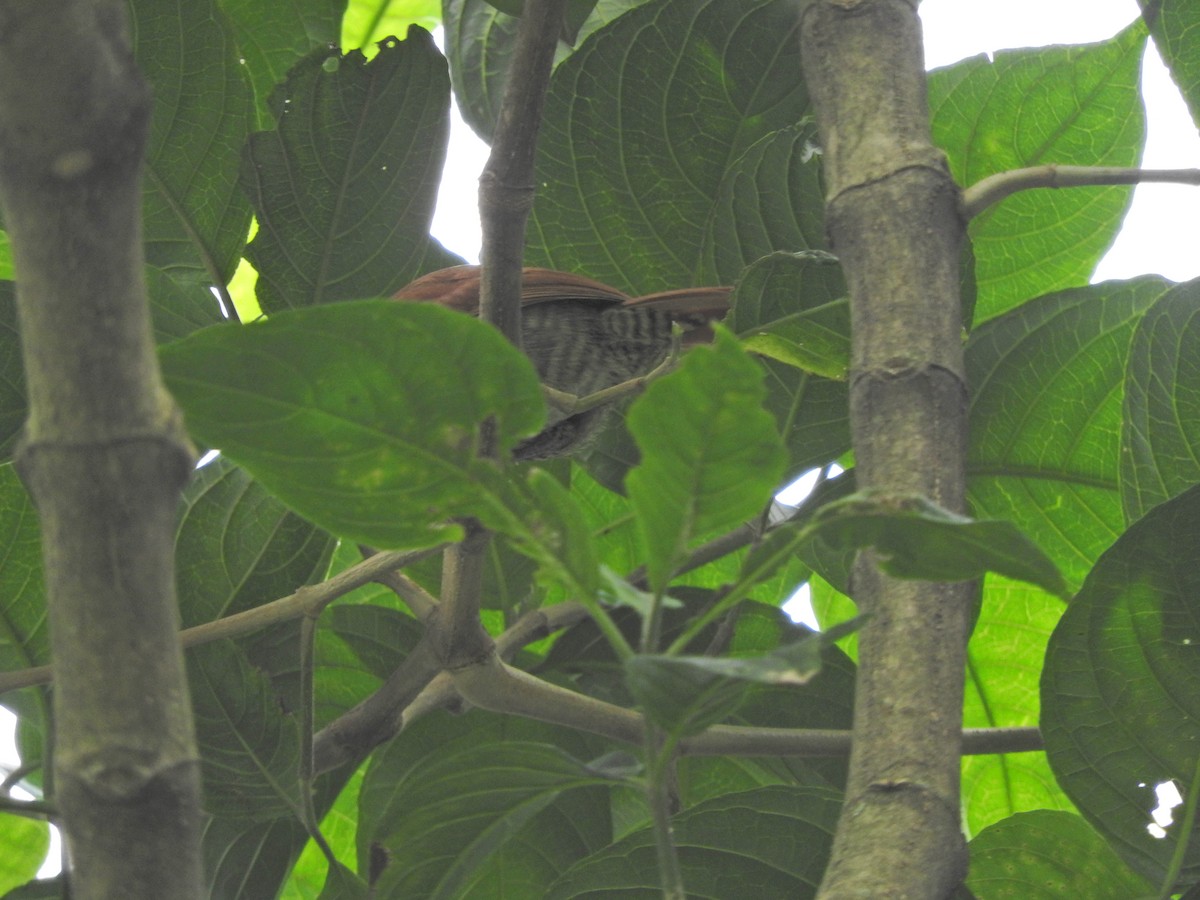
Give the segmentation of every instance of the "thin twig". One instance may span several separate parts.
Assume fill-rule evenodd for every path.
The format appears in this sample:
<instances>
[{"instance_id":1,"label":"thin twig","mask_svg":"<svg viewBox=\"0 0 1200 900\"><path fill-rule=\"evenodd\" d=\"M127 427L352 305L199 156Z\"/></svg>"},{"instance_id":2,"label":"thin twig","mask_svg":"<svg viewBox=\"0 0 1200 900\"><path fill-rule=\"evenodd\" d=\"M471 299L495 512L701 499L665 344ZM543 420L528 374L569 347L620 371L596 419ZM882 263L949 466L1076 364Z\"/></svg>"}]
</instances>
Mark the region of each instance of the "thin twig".
<instances>
[{"instance_id":1,"label":"thin twig","mask_svg":"<svg viewBox=\"0 0 1200 900\"><path fill-rule=\"evenodd\" d=\"M624 743L637 744L643 740L643 717L635 711L554 685L494 659L452 673L454 682L462 697L474 705L498 713L515 714L596 734ZM766 727L717 725L679 742L677 753L690 756L769 756L838 757L849 753L852 732L845 730L791 729ZM963 733L963 753L973 755L1035 751L1043 748L1041 737L1037 728L964 729Z\"/></svg>"},{"instance_id":2,"label":"thin twig","mask_svg":"<svg viewBox=\"0 0 1200 900\"><path fill-rule=\"evenodd\" d=\"M966 220L974 218L991 206L1019 191L1037 188L1058 188L1090 186L1128 185L1142 183L1172 183L1200 185L1200 169L1182 169L1160 170L1118 167L1061 166L1049 164L1040 166L1010 170L986 177L963 191L963 209Z\"/></svg>"},{"instance_id":3,"label":"thin twig","mask_svg":"<svg viewBox=\"0 0 1200 900\"><path fill-rule=\"evenodd\" d=\"M320 584L303 586L293 593L255 608L182 631L179 636L182 646L186 648L226 638L242 636L282 622L293 620L310 612L318 613L331 602L357 588L377 580L380 574L412 564L442 550L442 546L414 551L400 551L380 553L357 564ZM53 679L52 667L42 666L0 674L0 694L25 687L51 683Z\"/></svg>"}]
</instances>

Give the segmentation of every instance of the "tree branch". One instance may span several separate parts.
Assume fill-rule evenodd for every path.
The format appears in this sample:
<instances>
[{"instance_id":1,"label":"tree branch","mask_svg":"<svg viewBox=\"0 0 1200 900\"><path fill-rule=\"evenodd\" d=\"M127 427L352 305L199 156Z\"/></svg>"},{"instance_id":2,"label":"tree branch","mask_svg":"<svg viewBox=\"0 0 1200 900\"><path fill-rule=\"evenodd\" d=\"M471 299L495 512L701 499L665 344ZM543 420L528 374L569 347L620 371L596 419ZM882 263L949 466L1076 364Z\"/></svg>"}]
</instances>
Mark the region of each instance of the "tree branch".
<instances>
[{"instance_id":1,"label":"tree branch","mask_svg":"<svg viewBox=\"0 0 1200 900\"><path fill-rule=\"evenodd\" d=\"M495 658L451 673L458 695L477 707L499 713L517 715L584 731L629 744L641 744L645 719L640 713L551 684ZM850 752L852 732L843 730L793 729L746 726L715 725L678 743L680 755L703 756L797 756L810 757L843 756ZM1003 729L971 729L964 732L964 751L970 755L1035 751L1043 748L1040 734L1037 728L1011 728Z\"/></svg>"},{"instance_id":2,"label":"tree branch","mask_svg":"<svg viewBox=\"0 0 1200 900\"><path fill-rule=\"evenodd\" d=\"M496 326L516 346L521 347L520 307L521 281L526 222L534 197L533 175L535 154L551 67L564 16L565 0L526 0L521 20L489 158L480 178L479 200L483 242L481 252L480 317Z\"/></svg>"},{"instance_id":3,"label":"tree branch","mask_svg":"<svg viewBox=\"0 0 1200 900\"><path fill-rule=\"evenodd\" d=\"M480 180L480 211L483 238L479 317L499 329L515 346L521 347L521 277L526 219L532 202L533 161L553 55L563 19L564 0L526 0L495 133L492 150ZM457 667L493 655L491 640L479 622L484 556L490 538L476 524L468 524L468 540L445 551L441 603L429 620L430 636L443 667ZM485 428L482 454L493 454L489 432Z\"/></svg>"},{"instance_id":4,"label":"tree branch","mask_svg":"<svg viewBox=\"0 0 1200 900\"><path fill-rule=\"evenodd\" d=\"M224 639L238 637L309 614L317 614L336 599L370 582L385 580L388 573L416 562L442 550L441 546L415 551L402 551L379 553L368 558L320 584L303 586L291 594L252 609L184 630L178 634L179 644L185 648ZM21 688L53 682L53 671L49 665L0 674L0 694ZM414 614L421 618L421 614L414 609Z\"/></svg>"},{"instance_id":5,"label":"tree branch","mask_svg":"<svg viewBox=\"0 0 1200 900\"><path fill-rule=\"evenodd\" d=\"M991 206L1020 191L1038 188L1062 188L1088 186L1127 185L1142 183L1173 183L1200 185L1200 169L1182 169L1160 170L1114 167L1061 166L1050 164L1001 172L983 179L963 191L963 212L967 220L974 218Z\"/></svg>"}]
</instances>

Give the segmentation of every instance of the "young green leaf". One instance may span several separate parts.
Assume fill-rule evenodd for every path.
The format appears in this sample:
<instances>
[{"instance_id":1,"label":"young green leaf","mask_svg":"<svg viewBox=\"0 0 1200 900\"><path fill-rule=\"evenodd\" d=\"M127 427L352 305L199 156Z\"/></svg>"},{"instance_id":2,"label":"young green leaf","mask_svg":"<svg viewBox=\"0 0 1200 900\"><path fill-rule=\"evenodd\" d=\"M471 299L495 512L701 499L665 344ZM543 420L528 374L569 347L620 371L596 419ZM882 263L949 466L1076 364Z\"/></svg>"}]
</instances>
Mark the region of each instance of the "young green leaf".
<instances>
[{"instance_id":1,"label":"young green leaf","mask_svg":"<svg viewBox=\"0 0 1200 900\"><path fill-rule=\"evenodd\" d=\"M389 38L369 63L359 50L340 55L336 49L321 49L300 61L270 99L279 124L275 130L252 134L243 159L241 182L253 205L260 229L245 253L258 272L257 293L261 307L269 313L331 301L390 294L422 272L459 261L428 236L448 132L449 82L445 63L426 31L413 27L404 41Z\"/></svg>"},{"instance_id":2,"label":"young green leaf","mask_svg":"<svg viewBox=\"0 0 1200 900\"><path fill-rule=\"evenodd\" d=\"M1036 584L1050 592L1066 598L1070 592L1052 560L1009 522L977 520L954 514L920 495L880 490L860 492L824 506L814 518L811 529L835 549L874 547L881 555L880 567L896 577L941 581L959 581L977 578L990 571Z\"/></svg>"},{"instance_id":3,"label":"young green leaf","mask_svg":"<svg viewBox=\"0 0 1200 900\"><path fill-rule=\"evenodd\" d=\"M741 703L750 683L780 686L807 684L822 668L822 654L824 649L859 628L864 617L858 617L820 633L808 633L799 639L758 656L746 657L672 656L643 654L625 660L626 683L646 715L662 728L677 736L693 734L730 716Z\"/></svg>"},{"instance_id":4,"label":"young green leaf","mask_svg":"<svg viewBox=\"0 0 1200 900\"><path fill-rule=\"evenodd\" d=\"M759 512L781 480L786 457L772 417L761 405L764 394L761 370L749 359L729 333L719 329L714 344L690 351L677 371L655 382L631 408L626 420L643 456L640 465L628 474L627 487L648 555L647 568L652 589L660 592L691 545L699 538L739 524Z\"/></svg>"}]
</instances>

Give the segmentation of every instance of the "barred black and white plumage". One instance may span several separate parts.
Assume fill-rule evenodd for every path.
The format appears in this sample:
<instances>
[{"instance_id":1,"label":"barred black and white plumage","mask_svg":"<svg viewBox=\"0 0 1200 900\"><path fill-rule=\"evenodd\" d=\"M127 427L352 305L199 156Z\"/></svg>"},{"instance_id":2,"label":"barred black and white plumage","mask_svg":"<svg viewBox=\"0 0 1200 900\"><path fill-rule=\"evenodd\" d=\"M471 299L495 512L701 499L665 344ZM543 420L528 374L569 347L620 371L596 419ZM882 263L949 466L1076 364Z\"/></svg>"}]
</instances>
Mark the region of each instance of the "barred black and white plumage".
<instances>
[{"instance_id":1,"label":"barred black and white plumage","mask_svg":"<svg viewBox=\"0 0 1200 900\"><path fill-rule=\"evenodd\" d=\"M599 282L576 275L535 268L523 269L522 302L522 344L544 385L580 398L648 374L665 360L670 350L673 323L680 323L704 340L708 323L723 316L727 309L729 287L690 288L634 298ZM552 412L546 429L515 448L518 459L544 459L578 451L596 432L607 410L602 408L571 415ZM461 266L429 273L395 294L397 299L433 301L472 315L479 311L479 266Z\"/></svg>"}]
</instances>

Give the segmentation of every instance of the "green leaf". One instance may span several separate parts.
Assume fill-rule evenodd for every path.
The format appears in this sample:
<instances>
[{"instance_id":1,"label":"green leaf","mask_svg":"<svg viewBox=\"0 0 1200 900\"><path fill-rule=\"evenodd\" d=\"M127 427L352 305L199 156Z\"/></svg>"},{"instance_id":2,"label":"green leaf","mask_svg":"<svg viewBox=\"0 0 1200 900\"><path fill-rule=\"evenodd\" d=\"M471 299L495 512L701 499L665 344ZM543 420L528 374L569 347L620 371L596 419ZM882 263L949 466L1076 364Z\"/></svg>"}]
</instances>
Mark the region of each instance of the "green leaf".
<instances>
[{"instance_id":1,"label":"green leaf","mask_svg":"<svg viewBox=\"0 0 1200 900\"><path fill-rule=\"evenodd\" d=\"M637 703L647 717L675 739L698 733L711 725L725 720L741 705L751 685L747 682L692 663L690 658L637 654L624 661L626 684Z\"/></svg>"},{"instance_id":2,"label":"green leaf","mask_svg":"<svg viewBox=\"0 0 1200 900\"><path fill-rule=\"evenodd\" d=\"M428 546L453 534L443 523L451 513L482 504L470 472L477 458L479 428L492 416L501 453L538 427L545 412L536 376L528 360L492 329L475 320L434 305L367 301L292 311L249 326L227 325L207 329L162 350L161 359L168 385L184 410L191 431L245 466L263 485L297 512L338 535L377 546Z\"/></svg>"},{"instance_id":3,"label":"green leaf","mask_svg":"<svg viewBox=\"0 0 1200 900\"><path fill-rule=\"evenodd\" d=\"M0 467L0 553L4 554L5 565L0 566L0 649L0 671L15 672L31 667L50 665L50 638L47 620L46 583L42 565L42 535L34 505L11 463ZM29 766L49 767L48 748L50 733L50 691L43 687L9 692L1 696L3 705L17 715L17 748L23 763ZM42 784L42 773L36 771L30 776L34 784Z\"/></svg>"},{"instance_id":4,"label":"green leaf","mask_svg":"<svg viewBox=\"0 0 1200 900\"><path fill-rule=\"evenodd\" d=\"M628 492L648 554L647 568L652 589L660 593L689 548L699 538L740 524L760 511L782 479L785 456L771 416L761 408L763 392L761 373L728 333L719 329L714 344L689 351L678 370L655 382L630 408L627 423L641 450L642 462L627 477Z\"/></svg>"},{"instance_id":5,"label":"green leaf","mask_svg":"<svg viewBox=\"0 0 1200 900\"><path fill-rule=\"evenodd\" d=\"M728 282L741 278L744 268L773 253L799 253L802 259L809 250L815 263L827 248L823 219L825 198L821 175L821 162L816 125L806 117L802 122L790 124L766 135L745 149L724 172L704 239L704 271L717 280ZM809 270L803 309L846 295L839 271ZM800 306L793 298L789 312Z\"/></svg>"},{"instance_id":6,"label":"green leaf","mask_svg":"<svg viewBox=\"0 0 1200 900\"><path fill-rule=\"evenodd\" d=\"M1131 340L1141 316L1173 285L1164 279L1150 277L1100 284L1041 297L975 330L965 349L968 379L972 389L968 459L969 501L974 517L1011 520L1049 554L1074 590L1098 558L1124 529L1119 490L1122 419L1122 388Z\"/></svg>"},{"instance_id":7,"label":"green leaf","mask_svg":"<svg viewBox=\"0 0 1200 900\"><path fill-rule=\"evenodd\" d=\"M0 462L11 459L28 412L24 376L24 369L17 318L15 290L15 284L11 281L0 280Z\"/></svg>"},{"instance_id":8,"label":"green leaf","mask_svg":"<svg viewBox=\"0 0 1200 900\"><path fill-rule=\"evenodd\" d=\"M360 767L352 776L320 823L321 834L344 867L352 865L355 859L355 840L358 826L357 811L359 793L364 773ZM310 840L305 846L279 895L279 900L308 900L319 895L329 874L329 862L315 842Z\"/></svg>"},{"instance_id":9,"label":"green leaf","mask_svg":"<svg viewBox=\"0 0 1200 900\"><path fill-rule=\"evenodd\" d=\"M601 566L601 575L604 585L602 597L605 601L614 606L626 606L635 610L644 618L650 615L653 605L653 595L638 589L606 566ZM665 596L660 603L665 608L680 608L683 604L677 599Z\"/></svg>"},{"instance_id":10,"label":"green leaf","mask_svg":"<svg viewBox=\"0 0 1200 900\"><path fill-rule=\"evenodd\" d=\"M215 0L165 4L148 0L135 0L130 4L136 61L153 88L154 102L144 179L143 224L147 261L167 271L186 269L203 275L212 283L223 284L231 277L242 252L252 213L237 184L240 154L254 116L254 100L231 28Z\"/></svg>"},{"instance_id":11,"label":"green leaf","mask_svg":"<svg viewBox=\"0 0 1200 900\"><path fill-rule=\"evenodd\" d=\"M0 813L0 891L8 892L34 878L45 860L50 841L49 826L46 822L20 816Z\"/></svg>"},{"instance_id":12,"label":"green leaf","mask_svg":"<svg viewBox=\"0 0 1200 900\"><path fill-rule=\"evenodd\" d=\"M1200 614L1200 572L1195 563L1195 548L1200 542L1200 488L1193 488L1156 507L1136 523L1102 556L1057 626L1049 644L1041 685L1041 727L1050 763L1061 786L1100 834L1138 871L1160 884L1180 834L1177 825L1167 829L1169 839L1157 840L1147 831L1157 783L1172 780L1188 785L1195 770L1200 736L1200 633L1195 626ZM1200 879L1200 844L1189 843L1183 875L1185 885Z\"/></svg>"},{"instance_id":13,"label":"green leaf","mask_svg":"<svg viewBox=\"0 0 1200 900\"><path fill-rule=\"evenodd\" d=\"M252 135L242 165L242 182L258 216L259 230L246 255L259 274L256 294L266 313L333 301L390 294L424 271L458 262L428 235L447 139L449 86L445 63L426 32L414 27L406 41L388 40L370 63L358 50L342 56L330 48L318 51L296 65L270 101L280 123L276 130Z\"/></svg>"},{"instance_id":14,"label":"green leaf","mask_svg":"<svg viewBox=\"0 0 1200 900\"><path fill-rule=\"evenodd\" d=\"M329 866L327 877L322 890L319 896L319 900L368 900L374 895L369 884L339 863Z\"/></svg>"},{"instance_id":15,"label":"green leaf","mask_svg":"<svg viewBox=\"0 0 1200 900\"><path fill-rule=\"evenodd\" d=\"M527 263L583 273L619 288L639 294L691 285L700 275L708 229L729 164L765 135L794 124L806 114L808 103L800 78L795 6L785 0L679 0L641 5L595 32L555 71L547 98L535 176L538 192L529 226Z\"/></svg>"},{"instance_id":16,"label":"green leaf","mask_svg":"<svg viewBox=\"0 0 1200 900\"><path fill-rule=\"evenodd\" d=\"M283 596L324 575L333 544L332 536L296 515L268 493L264 487L227 459L221 458L196 471L183 496L176 536L176 562L179 579L179 606L185 628L246 610Z\"/></svg>"},{"instance_id":17,"label":"green leaf","mask_svg":"<svg viewBox=\"0 0 1200 900\"><path fill-rule=\"evenodd\" d=\"M986 829L970 842L970 872L966 884L980 900L1000 900L1017 896L1025 900L1058 900L1069 897L1086 898L1090 900L1122 900L1153 896L1155 889L1151 883L1133 873L1081 817L1065 812L1041 810L1015 815Z\"/></svg>"},{"instance_id":18,"label":"green leaf","mask_svg":"<svg viewBox=\"0 0 1200 900\"><path fill-rule=\"evenodd\" d=\"M148 265L145 269L146 284L155 339L160 344L183 338L201 328L221 323L226 320L211 288L211 281L195 271L177 270L172 274Z\"/></svg>"},{"instance_id":19,"label":"green leaf","mask_svg":"<svg viewBox=\"0 0 1200 900\"><path fill-rule=\"evenodd\" d=\"M560 585L586 601L595 596L600 584L599 568L592 536L580 507L570 492L549 473L539 468L531 468L524 479L492 467L478 467L474 472L481 490L475 513L485 525L510 537L514 548L538 562L543 581Z\"/></svg>"},{"instance_id":20,"label":"green leaf","mask_svg":"<svg viewBox=\"0 0 1200 900\"><path fill-rule=\"evenodd\" d=\"M433 715L406 729L403 737L375 754L360 794L359 871L365 871L374 845L387 848L387 866L375 884L380 897L472 897L492 883L508 885L512 896L543 897L545 886L575 861L603 847L612 838L607 799L610 781L576 760L601 742L536 722L473 711L466 716Z\"/></svg>"},{"instance_id":21,"label":"green leaf","mask_svg":"<svg viewBox=\"0 0 1200 900\"><path fill-rule=\"evenodd\" d=\"M1196 312L1200 291L1200 282L1188 282L1165 291L1140 321L1133 338L1126 375L1121 442L1121 492L1126 519L1132 522L1160 503L1200 481L1200 465L1195 448L1200 446L1200 373L1195 368Z\"/></svg>"},{"instance_id":22,"label":"green leaf","mask_svg":"<svg viewBox=\"0 0 1200 900\"><path fill-rule=\"evenodd\" d=\"M984 600L967 648L968 658L963 714L965 727L1036 727L1039 713L1038 689L1047 642L1065 607L1062 600L1027 584L990 574L986 578ZM962 793L967 834L973 834L1017 812L1039 809L1075 810L1055 780L1044 753L971 755L962 760Z\"/></svg>"},{"instance_id":23,"label":"green leaf","mask_svg":"<svg viewBox=\"0 0 1200 900\"><path fill-rule=\"evenodd\" d=\"M929 95L934 143L948 152L952 172L958 184L969 185L1002 171L1043 164L1105 166L1136 166L1141 156L1145 130L1139 79L1146 32L1137 22L1110 41L1090 45L999 51L990 58L977 56L929 75ZM971 225L978 291L974 320L981 323L1039 295L1086 283L1119 229L1130 200L1130 187L1117 186L1022 192L983 212Z\"/></svg>"},{"instance_id":24,"label":"green leaf","mask_svg":"<svg viewBox=\"0 0 1200 900\"><path fill-rule=\"evenodd\" d=\"M196 647L188 654L189 684L202 760L206 810L223 818L263 821L291 816L300 808L298 775L299 743L295 721L282 713L268 682L249 666L244 655L229 641Z\"/></svg>"},{"instance_id":25,"label":"green leaf","mask_svg":"<svg viewBox=\"0 0 1200 900\"><path fill-rule=\"evenodd\" d=\"M710 725L724 720L735 712L744 700L751 683L794 687L806 684L821 671L823 650L859 627L861 620L853 620L821 633L809 633L795 641L776 647L766 654L746 657L674 656L642 654L624 660L626 682L631 693L648 717L675 737L698 733Z\"/></svg>"},{"instance_id":26,"label":"green leaf","mask_svg":"<svg viewBox=\"0 0 1200 900\"><path fill-rule=\"evenodd\" d=\"M485 141L490 141L499 112L509 65L514 48L519 21L486 0L446 0L444 6L445 44L455 98L465 122Z\"/></svg>"},{"instance_id":27,"label":"green leaf","mask_svg":"<svg viewBox=\"0 0 1200 900\"><path fill-rule=\"evenodd\" d=\"M0 641L0 670L13 671L50 662L50 651L41 546L41 534L35 509L13 466L7 464L0 466L0 547L5 563L0 569L0 627L4 636ZM5 694L4 704L17 708L17 695Z\"/></svg>"},{"instance_id":28,"label":"green leaf","mask_svg":"<svg viewBox=\"0 0 1200 900\"><path fill-rule=\"evenodd\" d=\"M1052 560L1008 521L978 521L948 511L920 495L870 489L833 502L815 514L811 528L836 550L873 546L882 556L879 566L893 576L938 581L960 581L978 578L988 570L1036 584L1048 591L1066 597L1068 589Z\"/></svg>"},{"instance_id":29,"label":"green leaf","mask_svg":"<svg viewBox=\"0 0 1200 900\"><path fill-rule=\"evenodd\" d=\"M673 817L672 825L685 885L698 896L735 900L761 900L766 897L813 898L826 865L841 804L841 794L828 788L769 786L713 798ZM563 900L604 895L658 896L660 890L653 833L645 827L575 865L545 893L546 900Z\"/></svg>"},{"instance_id":30,"label":"green leaf","mask_svg":"<svg viewBox=\"0 0 1200 900\"><path fill-rule=\"evenodd\" d=\"M222 816L208 820L204 831L203 847L208 888L205 897L275 897L309 836L296 816L265 821L233 818Z\"/></svg>"},{"instance_id":31,"label":"green leaf","mask_svg":"<svg viewBox=\"0 0 1200 900\"><path fill-rule=\"evenodd\" d=\"M1200 123L1200 26L1200 11L1191 0L1163 0L1158 6L1158 15L1147 15L1155 43L1175 82L1180 88L1195 123Z\"/></svg>"},{"instance_id":32,"label":"green leaf","mask_svg":"<svg viewBox=\"0 0 1200 900\"><path fill-rule=\"evenodd\" d=\"M221 7L232 23L243 65L248 73L256 96L259 127L269 127L273 121L266 102L275 86L284 80L289 69L316 48L337 44L347 0L292 0L286 3L264 3L259 0L219 0Z\"/></svg>"},{"instance_id":33,"label":"green leaf","mask_svg":"<svg viewBox=\"0 0 1200 900\"><path fill-rule=\"evenodd\" d=\"M737 285L729 327L738 333L746 349L816 375L841 380L846 379L850 358L850 322L848 301L842 296L827 300L829 283L841 284L840 269L828 274L813 270L820 266L827 270L836 266L836 258L819 251L808 251L801 253L774 253L757 261L748 268Z\"/></svg>"}]
</instances>

